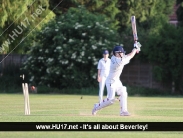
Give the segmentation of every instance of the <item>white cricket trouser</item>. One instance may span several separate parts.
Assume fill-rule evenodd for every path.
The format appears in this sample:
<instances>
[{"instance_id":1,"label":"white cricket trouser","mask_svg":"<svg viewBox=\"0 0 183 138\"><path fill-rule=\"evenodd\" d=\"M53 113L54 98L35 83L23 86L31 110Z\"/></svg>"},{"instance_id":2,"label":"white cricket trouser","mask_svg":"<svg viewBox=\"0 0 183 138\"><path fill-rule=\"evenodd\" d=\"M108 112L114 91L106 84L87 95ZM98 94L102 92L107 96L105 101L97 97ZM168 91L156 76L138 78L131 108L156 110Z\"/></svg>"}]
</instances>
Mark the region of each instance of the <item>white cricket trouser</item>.
<instances>
[{"instance_id":1,"label":"white cricket trouser","mask_svg":"<svg viewBox=\"0 0 183 138\"><path fill-rule=\"evenodd\" d=\"M119 97L121 110L120 112L124 112L128 111L127 108L127 91L125 86L123 86L120 80L115 80L115 82L111 84L112 83L106 83L108 94L108 98L109 100L113 100L115 97L115 93L116 91L117 95L121 96Z\"/></svg>"},{"instance_id":2,"label":"white cricket trouser","mask_svg":"<svg viewBox=\"0 0 183 138\"><path fill-rule=\"evenodd\" d=\"M99 83L99 103L103 102L104 86L105 88L106 82L106 78L107 77L103 76L102 75L101 80ZM108 93L107 96L108 98Z\"/></svg>"}]
</instances>

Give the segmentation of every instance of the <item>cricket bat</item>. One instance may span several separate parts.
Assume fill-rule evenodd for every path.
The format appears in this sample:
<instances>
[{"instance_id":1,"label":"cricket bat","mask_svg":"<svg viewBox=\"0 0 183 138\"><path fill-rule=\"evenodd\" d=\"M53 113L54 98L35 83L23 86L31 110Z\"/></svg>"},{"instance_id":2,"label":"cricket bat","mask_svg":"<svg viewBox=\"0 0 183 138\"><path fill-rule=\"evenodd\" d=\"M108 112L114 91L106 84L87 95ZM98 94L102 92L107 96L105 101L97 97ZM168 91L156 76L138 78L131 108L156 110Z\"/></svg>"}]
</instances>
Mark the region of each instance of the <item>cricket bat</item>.
<instances>
[{"instance_id":1,"label":"cricket bat","mask_svg":"<svg viewBox=\"0 0 183 138\"><path fill-rule=\"evenodd\" d=\"M136 20L135 16L131 16L131 20L132 28L133 36L135 43L138 39L136 27Z\"/></svg>"},{"instance_id":2,"label":"cricket bat","mask_svg":"<svg viewBox=\"0 0 183 138\"><path fill-rule=\"evenodd\" d=\"M136 25L136 20L135 16L131 16L131 18L132 30L133 34L134 42L137 43L138 39ZM136 52L139 53L139 52L140 51Z\"/></svg>"}]
</instances>

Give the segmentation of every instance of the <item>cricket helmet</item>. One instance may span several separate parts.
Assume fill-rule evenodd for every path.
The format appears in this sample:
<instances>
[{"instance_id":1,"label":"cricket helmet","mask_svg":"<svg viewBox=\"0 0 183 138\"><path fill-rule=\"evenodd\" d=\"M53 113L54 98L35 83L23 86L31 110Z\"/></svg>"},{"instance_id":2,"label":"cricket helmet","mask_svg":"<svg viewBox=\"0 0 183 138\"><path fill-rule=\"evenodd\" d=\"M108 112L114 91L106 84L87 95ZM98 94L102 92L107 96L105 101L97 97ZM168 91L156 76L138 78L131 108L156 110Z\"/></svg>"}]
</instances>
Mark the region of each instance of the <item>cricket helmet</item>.
<instances>
[{"instance_id":1,"label":"cricket helmet","mask_svg":"<svg viewBox=\"0 0 183 138\"><path fill-rule=\"evenodd\" d=\"M126 51L125 52L122 46L115 46L113 50L113 54L115 55L115 53L125 53Z\"/></svg>"}]
</instances>

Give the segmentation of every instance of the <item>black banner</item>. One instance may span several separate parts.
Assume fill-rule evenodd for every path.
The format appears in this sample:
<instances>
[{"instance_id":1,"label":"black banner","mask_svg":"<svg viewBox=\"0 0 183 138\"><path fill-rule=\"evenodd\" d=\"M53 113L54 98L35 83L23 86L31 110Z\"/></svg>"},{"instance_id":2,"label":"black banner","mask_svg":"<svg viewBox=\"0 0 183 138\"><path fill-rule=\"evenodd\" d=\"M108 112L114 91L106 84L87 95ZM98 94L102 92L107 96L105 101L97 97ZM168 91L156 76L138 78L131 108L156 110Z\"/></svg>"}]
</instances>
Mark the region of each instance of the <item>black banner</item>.
<instances>
[{"instance_id":1,"label":"black banner","mask_svg":"<svg viewBox=\"0 0 183 138\"><path fill-rule=\"evenodd\" d=\"M183 131L183 122L0 122L0 132L3 131Z\"/></svg>"}]
</instances>

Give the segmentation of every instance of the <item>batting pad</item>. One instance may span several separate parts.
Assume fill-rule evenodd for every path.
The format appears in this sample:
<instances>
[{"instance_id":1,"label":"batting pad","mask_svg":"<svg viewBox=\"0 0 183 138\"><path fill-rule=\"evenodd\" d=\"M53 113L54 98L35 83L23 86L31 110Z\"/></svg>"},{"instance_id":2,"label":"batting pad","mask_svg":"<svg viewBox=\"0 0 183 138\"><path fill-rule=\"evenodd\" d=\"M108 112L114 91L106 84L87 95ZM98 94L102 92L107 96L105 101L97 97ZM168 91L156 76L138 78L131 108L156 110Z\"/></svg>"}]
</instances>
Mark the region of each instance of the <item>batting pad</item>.
<instances>
[{"instance_id":1,"label":"batting pad","mask_svg":"<svg viewBox=\"0 0 183 138\"><path fill-rule=\"evenodd\" d=\"M115 99L109 100L110 99L106 99L101 103L97 105L99 106L96 106L95 110L97 111L108 106L113 104L115 101Z\"/></svg>"}]
</instances>

